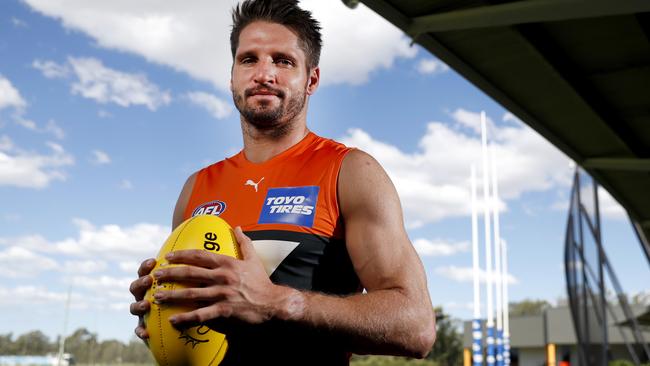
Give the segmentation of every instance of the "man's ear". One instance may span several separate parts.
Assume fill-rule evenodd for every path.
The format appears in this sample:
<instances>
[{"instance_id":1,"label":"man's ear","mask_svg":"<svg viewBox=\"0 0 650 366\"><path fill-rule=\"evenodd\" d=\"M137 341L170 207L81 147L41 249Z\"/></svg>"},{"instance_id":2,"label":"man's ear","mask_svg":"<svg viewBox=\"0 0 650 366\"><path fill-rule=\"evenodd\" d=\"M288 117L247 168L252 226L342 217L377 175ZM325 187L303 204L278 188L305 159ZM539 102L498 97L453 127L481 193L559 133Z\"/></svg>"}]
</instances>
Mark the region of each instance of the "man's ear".
<instances>
[{"instance_id":1,"label":"man's ear","mask_svg":"<svg viewBox=\"0 0 650 366\"><path fill-rule=\"evenodd\" d=\"M229 82L229 88L232 94L233 90L233 83L232 79L234 67L234 60L233 63L231 66L231 76Z\"/></svg>"},{"instance_id":2,"label":"man's ear","mask_svg":"<svg viewBox=\"0 0 650 366\"><path fill-rule=\"evenodd\" d=\"M317 66L311 70L307 86L307 93L308 95L312 95L317 89L319 85L320 79L320 68L321 67Z\"/></svg>"}]
</instances>

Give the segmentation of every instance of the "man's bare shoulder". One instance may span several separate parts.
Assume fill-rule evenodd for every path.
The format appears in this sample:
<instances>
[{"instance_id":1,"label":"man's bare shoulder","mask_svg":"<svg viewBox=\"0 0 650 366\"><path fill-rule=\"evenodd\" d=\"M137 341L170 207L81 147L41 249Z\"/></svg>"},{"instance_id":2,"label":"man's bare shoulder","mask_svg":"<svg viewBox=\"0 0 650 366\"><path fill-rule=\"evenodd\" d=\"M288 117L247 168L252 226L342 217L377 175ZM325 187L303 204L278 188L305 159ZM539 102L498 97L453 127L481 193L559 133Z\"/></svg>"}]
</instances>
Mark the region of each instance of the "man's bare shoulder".
<instances>
[{"instance_id":1,"label":"man's bare shoulder","mask_svg":"<svg viewBox=\"0 0 650 366\"><path fill-rule=\"evenodd\" d=\"M200 171L196 171L188 177L185 183L177 200L174 211L173 216L172 225L172 229L176 228L179 225L183 222L183 218L186 207L190 199L196 179Z\"/></svg>"}]
</instances>

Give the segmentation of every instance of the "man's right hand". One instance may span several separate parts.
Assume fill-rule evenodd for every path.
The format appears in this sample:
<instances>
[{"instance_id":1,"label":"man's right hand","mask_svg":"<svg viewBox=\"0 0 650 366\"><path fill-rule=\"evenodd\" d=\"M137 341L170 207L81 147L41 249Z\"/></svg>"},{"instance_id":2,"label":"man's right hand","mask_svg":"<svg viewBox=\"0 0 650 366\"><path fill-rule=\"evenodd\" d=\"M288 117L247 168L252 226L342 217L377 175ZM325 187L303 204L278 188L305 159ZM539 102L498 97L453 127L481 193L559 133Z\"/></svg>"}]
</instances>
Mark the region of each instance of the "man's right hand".
<instances>
[{"instance_id":1,"label":"man's right hand","mask_svg":"<svg viewBox=\"0 0 650 366\"><path fill-rule=\"evenodd\" d=\"M150 273L155 266L157 262L151 258L142 262L138 270L138 274L139 278L132 282L130 286L130 291L133 295L136 301L130 305L130 312L134 315L138 316L139 319L137 327L135 329L135 334L140 338L144 340L149 338L148 332L145 330L143 318L146 313L150 310L150 303L144 299L147 290L151 287L153 280Z\"/></svg>"}]
</instances>

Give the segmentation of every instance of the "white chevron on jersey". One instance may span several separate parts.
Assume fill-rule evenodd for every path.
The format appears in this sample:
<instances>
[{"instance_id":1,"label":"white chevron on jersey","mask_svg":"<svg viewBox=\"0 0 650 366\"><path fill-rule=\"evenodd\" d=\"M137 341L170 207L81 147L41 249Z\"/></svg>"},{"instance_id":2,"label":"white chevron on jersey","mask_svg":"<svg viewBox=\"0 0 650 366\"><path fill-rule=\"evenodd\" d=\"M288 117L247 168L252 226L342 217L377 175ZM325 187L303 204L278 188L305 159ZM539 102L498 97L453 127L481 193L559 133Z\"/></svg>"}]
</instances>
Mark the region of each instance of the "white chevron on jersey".
<instances>
[{"instance_id":1,"label":"white chevron on jersey","mask_svg":"<svg viewBox=\"0 0 650 366\"><path fill-rule=\"evenodd\" d=\"M300 243L298 242L279 240L253 240L252 243L263 264L268 275L271 276L280 264Z\"/></svg>"}]
</instances>

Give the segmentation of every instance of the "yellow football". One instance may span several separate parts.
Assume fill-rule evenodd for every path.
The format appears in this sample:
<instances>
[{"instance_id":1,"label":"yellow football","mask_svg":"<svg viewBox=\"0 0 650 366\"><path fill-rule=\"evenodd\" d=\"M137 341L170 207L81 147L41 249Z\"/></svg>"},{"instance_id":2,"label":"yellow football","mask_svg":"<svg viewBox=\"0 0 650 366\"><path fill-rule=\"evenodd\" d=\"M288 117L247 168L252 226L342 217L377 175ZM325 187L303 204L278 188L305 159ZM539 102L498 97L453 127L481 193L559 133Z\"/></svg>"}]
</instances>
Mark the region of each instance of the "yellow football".
<instances>
[{"instance_id":1,"label":"yellow football","mask_svg":"<svg viewBox=\"0 0 650 366\"><path fill-rule=\"evenodd\" d=\"M144 318L146 328L149 334L148 346L159 365L169 366L184 365L218 365L224 358L228 345L225 335L215 331L204 325L197 326L181 331L172 326L168 319L172 315L193 310L190 306L155 304L153 296L157 290L171 290L189 287L180 283L158 282L154 279L153 284L144 297L151 303L151 308ZM200 249L241 259L241 255L232 228L222 219L213 215L200 215L191 218L179 225L170 235L160 250L156 259L157 263L152 272L161 267L177 266L167 262L165 258L166 254L173 251L191 249Z\"/></svg>"}]
</instances>

